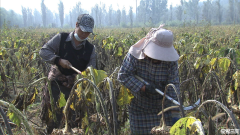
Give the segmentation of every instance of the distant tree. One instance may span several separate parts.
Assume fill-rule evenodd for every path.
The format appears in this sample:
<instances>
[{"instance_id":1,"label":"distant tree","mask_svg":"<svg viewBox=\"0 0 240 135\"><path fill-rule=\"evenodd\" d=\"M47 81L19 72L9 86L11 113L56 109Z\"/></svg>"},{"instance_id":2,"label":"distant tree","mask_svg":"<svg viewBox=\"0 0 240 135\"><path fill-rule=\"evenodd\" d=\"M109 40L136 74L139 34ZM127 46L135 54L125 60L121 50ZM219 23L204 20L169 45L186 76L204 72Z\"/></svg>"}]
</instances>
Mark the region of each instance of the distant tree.
<instances>
[{"instance_id":1,"label":"distant tree","mask_svg":"<svg viewBox=\"0 0 240 135\"><path fill-rule=\"evenodd\" d=\"M240 3L239 5L240 2L237 2L240 0L235 0L234 3L234 19L236 23L239 22L240 22L240 16L239 18L240 14L238 14Z\"/></svg>"},{"instance_id":2,"label":"distant tree","mask_svg":"<svg viewBox=\"0 0 240 135\"><path fill-rule=\"evenodd\" d=\"M151 20L150 13L149 9L150 9L149 5L149 1L148 0L144 0L145 2L145 7L143 7L144 10L146 15L144 17L144 24L148 21L149 21L150 18Z\"/></svg>"},{"instance_id":3,"label":"distant tree","mask_svg":"<svg viewBox=\"0 0 240 135\"><path fill-rule=\"evenodd\" d=\"M47 15L46 17L47 10L45 4L44 5L44 0L42 0L41 6L42 16L43 26L46 27L46 21L47 21L46 19Z\"/></svg>"},{"instance_id":4,"label":"distant tree","mask_svg":"<svg viewBox=\"0 0 240 135\"><path fill-rule=\"evenodd\" d=\"M41 15L41 14L38 10L34 9L34 20L33 18L34 22L34 25L37 27L41 25L42 24Z\"/></svg>"},{"instance_id":5,"label":"distant tree","mask_svg":"<svg viewBox=\"0 0 240 135\"><path fill-rule=\"evenodd\" d=\"M99 7L99 11L98 15L99 13L98 20L99 23L98 23L101 28L103 17L103 11L102 6L103 6L101 2L100 3Z\"/></svg>"},{"instance_id":6,"label":"distant tree","mask_svg":"<svg viewBox=\"0 0 240 135\"><path fill-rule=\"evenodd\" d=\"M182 16L183 18L182 14L183 16L183 2L184 4L183 0L180 0L181 5L178 6L176 10L176 15L178 20L181 21L182 21Z\"/></svg>"},{"instance_id":7,"label":"distant tree","mask_svg":"<svg viewBox=\"0 0 240 135\"><path fill-rule=\"evenodd\" d=\"M72 24L70 24L71 27L75 27L76 19L81 13L83 13L82 9L81 8L81 2L77 2L75 6L73 8L71 12L72 19L71 17L72 21L71 20Z\"/></svg>"},{"instance_id":8,"label":"distant tree","mask_svg":"<svg viewBox=\"0 0 240 135\"><path fill-rule=\"evenodd\" d=\"M63 28L64 18L64 6L62 1L60 1L59 5L58 3L59 17L61 25L61 28Z\"/></svg>"},{"instance_id":9,"label":"distant tree","mask_svg":"<svg viewBox=\"0 0 240 135\"><path fill-rule=\"evenodd\" d=\"M7 21L5 19L7 15L7 10L5 8L1 7L0 8L0 19L1 17L0 21L0 25L1 29L4 23L4 21ZM22 20L24 20L23 17Z\"/></svg>"},{"instance_id":10,"label":"distant tree","mask_svg":"<svg viewBox=\"0 0 240 135\"><path fill-rule=\"evenodd\" d=\"M136 16L137 14L137 0L136 1Z\"/></svg>"},{"instance_id":11,"label":"distant tree","mask_svg":"<svg viewBox=\"0 0 240 135\"><path fill-rule=\"evenodd\" d=\"M93 11L95 14L95 25L98 26L99 24L99 19L98 21L99 15L99 5L97 4L96 3L94 8Z\"/></svg>"},{"instance_id":12,"label":"distant tree","mask_svg":"<svg viewBox=\"0 0 240 135\"><path fill-rule=\"evenodd\" d=\"M216 11L217 15L218 23L221 24L222 22L222 9L220 1L221 0L217 0L216 3L217 9L217 13Z\"/></svg>"},{"instance_id":13,"label":"distant tree","mask_svg":"<svg viewBox=\"0 0 240 135\"><path fill-rule=\"evenodd\" d=\"M75 7L77 16L79 16L80 15L82 11L81 6L81 2L77 2Z\"/></svg>"},{"instance_id":14,"label":"distant tree","mask_svg":"<svg viewBox=\"0 0 240 135\"><path fill-rule=\"evenodd\" d=\"M122 19L121 20L123 21L120 21L124 24L126 24L126 12L125 7L123 7L122 12Z\"/></svg>"},{"instance_id":15,"label":"distant tree","mask_svg":"<svg viewBox=\"0 0 240 135\"><path fill-rule=\"evenodd\" d=\"M10 17L11 15L10 24L12 26L14 26L15 20L14 22L15 18L15 12L12 10L10 10Z\"/></svg>"},{"instance_id":16,"label":"distant tree","mask_svg":"<svg viewBox=\"0 0 240 135\"><path fill-rule=\"evenodd\" d=\"M131 6L130 5L129 14L130 23L131 29L133 26L133 9L132 11L133 7Z\"/></svg>"},{"instance_id":17,"label":"distant tree","mask_svg":"<svg viewBox=\"0 0 240 135\"><path fill-rule=\"evenodd\" d=\"M113 25L112 24L112 16L113 12L112 3L109 7L108 16L109 14L109 26Z\"/></svg>"},{"instance_id":18,"label":"distant tree","mask_svg":"<svg viewBox=\"0 0 240 135\"><path fill-rule=\"evenodd\" d=\"M167 5L168 1L166 0L157 0L156 3L156 7L155 11L157 12L154 17L155 18L156 16L156 21L155 22L157 23L161 21L164 21L165 22L168 16L167 13L168 12Z\"/></svg>"},{"instance_id":19,"label":"distant tree","mask_svg":"<svg viewBox=\"0 0 240 135\"><path fill-rule=\"evenodd\" d=\"M229 1L228 12L228 20L232 23L234 20L234 0L227 0Z\"/></svg>"},{"instance_id":20,"label":"distant tree","mask_svg":"<svg viewBox=\"0 0 240 135\"><path fill-rule=\"evenodd\" d=\"M173 16L173 12L172 3L170 6L170 19L169 17L170 21L172 21Z\"/></svg>"},{"instance_id":21,"label":"distant tree","mask_svg":"<svg viewBox=\"0 0 240 135\"><path fill-rule=\"evenodd\" d=\"M73 24L72 20L73 20L72 16L72 12L71 11L69 12L70 24ZM72 25L69 26L72 27Z\"/></svg>"},{"instance_id":22,"label":"distant tree","mask_svg":"<svg viewBox=\"0 0 240 135\"><path fill-rule=\"evenodd\" d=\"M146 10L145 6L146 8L146 1L145 0L141 0L140 3L139 8L138 6L138 11L137 18L138 22L142 22L145 23L146 21L147 12L144 10Z\"/></svg>"},{"instance_id":23,"label":"distant tree","mask_svg":"<svg viewBox=\"0 0 240 135\"><path fill-rule=\"evenodd\" d=\"M59 21L60 23L59 19L59 15L60 14L56 13L54 15L54 21L53 21L55 25L55 27L61 26L57 24L60 24Z\"/></svg>"},{"instance_id":24,"label":"distant tree","mask_svg":"<svg viewBox=\"0 0 240 135\"><path fill-rule=\"evenodd\" d=\"M24 27L23 20L24 22L23 15L18 14L12 10L7 11L5 8L1 7L0 8L0 28L2 28L5 22L5 26L9 27L14 26L20 27Z\"/></svg>"},{"instance_id":25,"label":"distant tree","mask_svg":"<svg viewBox=\"0 0 240 135\"><path fill-rule=\"evenodd\" d=\"M203 15L204 19L210 23L212 18L212 9L211 11L212 7L212 4L210 0L205 1L207 2L202 2L204 3L203 8Z\"/></svg>"},{"instance_id":26,"label":"distant tree","mask_svg":"<svg viewBox=\"0 0 240 135\"><path fill-rule=\"evenodd\" d=\"M236 3L237 7L238 11L237 9L237 14L235 15L238 15L238 19L240 24L240 1Z\"/></svg>"},{"instance_id":27,"label":"distant tree","mask_svg":"<svg viewBox=\"0 0 240 135\"><path fill-rule=\"evenodd\" d=\"M119 8L117 11L117 25L120 26L121 20L121 12Z\"/></svg>"},{"instance_id":28,"label":"distant tree","mask_svg":"<svg viewBox=\"0 0 240 135\"><path fill-rule=\"evenodd\" d=\"M27 11L27 18L28 26L32 26L33 24L33 20L32 9L28 8Z\"/></svg>"},{"instance_id":29,"label":"distant tree","mask_svg":"<svg viewBox=\"0 0 240 135\"><path fill-rule=\"evenodd\" d=\"M105 5L106 6L103 2L103 4L101 4L101 12L99 20L100 22L100 26L104 25L102 26L107 25L106 20L107 22L106 16L107 12L106 11Z\"/></svg>"},{"instance_id":30,"label":"distant tree","mask_svg":"<svg viewBox=\"0 0 240 135\"><path fill-rule=\"evenodd\" d=\"M198 6L199 0L189 0L189 2L184 2L187 4L185 4L187 8L188 14L190 18L190 20L195 20L198 24L199 16L199 10L198 12L199 7Z\"/></svg>"},{"instance_id":31,"label":"distant tree","mask_svg":"<svg viewBox=\"0 0 240 135\"><path fill-rule=\"evenodd\" d=\"M157 23L157 19L153 19L157 16L158 16L156 2L155 1L157 0L149 0L149 5L150 11L149 9L147 9L151 12L149 13L151 18L151 22L154 24Z\"/></svg>"},{"instance_id":32,"label":"distant tree","mask_svg":"<svg viewBox=\"0 0 240 135\"><path fill-rule=\"evenodd\" d=\"M137 17L138 22L143 22L145 24L146 22L150 22L154 24L159 23L162 19L162 21L166 21L165 19L168 17L167 12L167 0L141 0L140 3L140 4L137 9L138 13L137 11L136 19ZM163 17L165 18L162 18Z\"/></svg>"},{"instance_id":33,"label":"distant tree","mask_svg":"<svg viewBox=\"0 0 240 135\"><path fill-rule=\"evenodd\" d=\"M26 8L22 6L22 14L24 27L27 27L27 9Z\"/></svg>"},{"instance_id":34,"label":"distant tree","mask_svg":"<svg viewBox=\"0 0 240 135\"><path fill-rule=\"evenodd\" d=\"M50 9L46 8L46 26L52 26L52 23L56 22L54 20L54 15Z\"/></svg>"}]
</instances>

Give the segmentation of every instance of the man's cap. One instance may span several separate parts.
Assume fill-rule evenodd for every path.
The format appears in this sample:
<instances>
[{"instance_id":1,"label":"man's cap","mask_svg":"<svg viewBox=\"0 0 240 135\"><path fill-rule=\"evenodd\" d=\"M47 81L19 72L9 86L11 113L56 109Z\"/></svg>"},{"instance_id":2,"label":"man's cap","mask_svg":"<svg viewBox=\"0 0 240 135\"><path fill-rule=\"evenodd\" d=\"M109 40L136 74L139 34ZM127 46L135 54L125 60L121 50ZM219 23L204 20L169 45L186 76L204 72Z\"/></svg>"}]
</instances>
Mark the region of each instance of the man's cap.
<instances>
[{"instance_id":1,"label":"man's cap","mask_svg":"<svg viewBox=\"0 0 240 135\"><path fill-rule=\"evenodd\" d=\"M93 33L94 24L94 20L93 17L88 14L82 14L80 15L79 15L77 19L77 23L79 24L80 29L84 32L89 32Z\"/></svg>"}]
</instances>

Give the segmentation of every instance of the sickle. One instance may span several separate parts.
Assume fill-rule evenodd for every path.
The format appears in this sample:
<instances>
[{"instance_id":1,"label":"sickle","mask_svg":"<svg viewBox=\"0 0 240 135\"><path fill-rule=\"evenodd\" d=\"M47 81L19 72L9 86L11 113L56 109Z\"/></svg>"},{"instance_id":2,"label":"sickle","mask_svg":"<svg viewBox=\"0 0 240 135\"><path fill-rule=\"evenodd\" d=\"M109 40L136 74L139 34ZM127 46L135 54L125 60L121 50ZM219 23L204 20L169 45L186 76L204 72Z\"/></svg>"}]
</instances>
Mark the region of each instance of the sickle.
<instances>
[{"instance_id":1,"label":"sickle","mask_svg":"<svg viewBox=\"0 0 240 135\"><path fill-rule=\"evenodd\" d=\"M184 107L183 105L183 110L190 110L196 107L200 104L200 99L198 99L196 103L195 103L191 106ZM175 104L179 106L180 106L180 103L169 96L167 95L165 95L166 98L171 101ZM142 82L147 85L151 85L150 84L141 78L139 76L135 75L136 78ZM163 92L160 90L156 88L155 87L156 92L157 92L163 96L164 96L164 92Z\"/></svg>"}]
</instances>

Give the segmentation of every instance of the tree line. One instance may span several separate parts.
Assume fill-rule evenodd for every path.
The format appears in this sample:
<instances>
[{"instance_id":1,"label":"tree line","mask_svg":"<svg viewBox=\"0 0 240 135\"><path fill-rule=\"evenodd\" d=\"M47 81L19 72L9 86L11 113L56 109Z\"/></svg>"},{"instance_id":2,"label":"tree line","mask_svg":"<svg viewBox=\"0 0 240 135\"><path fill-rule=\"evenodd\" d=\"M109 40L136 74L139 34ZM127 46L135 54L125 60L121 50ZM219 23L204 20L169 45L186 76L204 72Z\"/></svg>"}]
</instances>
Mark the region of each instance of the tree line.
<instances>
[{"instance_id":1,"label":"tree line","mask_svg":"<svg viewBox=\"0 0 240 135\"><path fill-rule=\"evenodd\" d=\"M64 5L62 1L59 1L58 6L58 13L54 13L45 5L44 0L42 0L41 5L41 11L36 10L32 11L32 9L28 8L22 6L22 15L17 14L12 10L8 11L1 7L0 12L0 26L3 27L4 21L8 26L27 27L53 27L70 28L74 28L77 16L82 13L87 13L93 16L95 20L95 26L99 28L106 27L131 27L156 26L162 23L172 26L193 25L199 25L208 23L213 25L228 24L240 24L240 0L208 0L201 2L198 0L180 0L180 5L173 7L172 3L168 8L168 0L140 0L137 7L137 0L135 5L130 6L128 10L124 6L121 10L118 6L118 9L113 9L112 4L108 7L103 3L100 2L95 4L90 11L85 10L81 5L81 2L77 2L73 7L71 11L66 12L64 9ZM136 11L132 11L134 6L136 6Z\"/></svg>"}]
</instances>

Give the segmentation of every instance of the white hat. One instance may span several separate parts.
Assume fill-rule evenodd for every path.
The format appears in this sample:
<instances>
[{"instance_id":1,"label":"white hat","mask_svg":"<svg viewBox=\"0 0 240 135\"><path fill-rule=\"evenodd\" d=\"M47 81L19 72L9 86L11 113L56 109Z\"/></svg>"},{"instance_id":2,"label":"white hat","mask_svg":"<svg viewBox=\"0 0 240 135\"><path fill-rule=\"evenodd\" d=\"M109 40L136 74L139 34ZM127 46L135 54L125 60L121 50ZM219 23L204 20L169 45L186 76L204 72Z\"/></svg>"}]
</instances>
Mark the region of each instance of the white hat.
<instances>
[{"instance_id":1,"label":"white hat","mask_svg":"<svg viewBox=\"0 0 240 135\"><path fill-rule=\"evenodd\" d=\"M151 58L164 61L177 61L179 58L179 56L173 45L173 34L170 30L162 29L160 25L160 27L156 29L151 29L151 30L147 35L146 37L145 37L140 40L129 49L129 53L133 55L135 58L140 59L144 59L146 55Z\"/></svg>"}]
</instances>

